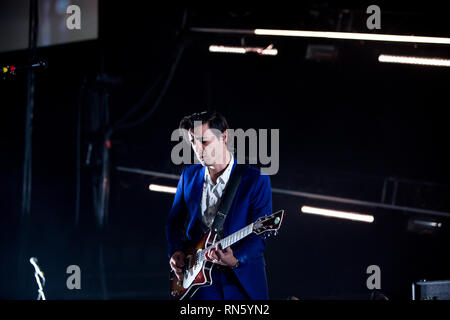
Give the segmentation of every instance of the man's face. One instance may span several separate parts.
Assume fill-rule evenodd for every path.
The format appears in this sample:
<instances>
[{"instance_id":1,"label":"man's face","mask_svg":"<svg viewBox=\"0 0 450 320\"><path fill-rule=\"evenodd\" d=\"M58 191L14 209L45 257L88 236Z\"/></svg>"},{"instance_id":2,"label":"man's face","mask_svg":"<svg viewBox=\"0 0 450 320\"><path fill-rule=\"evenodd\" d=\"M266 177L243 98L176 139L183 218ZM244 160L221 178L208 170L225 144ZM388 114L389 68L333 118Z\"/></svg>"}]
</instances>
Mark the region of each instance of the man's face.
<instances>
[{"instance_id":1,"label":"man's face","mask_svg":"<svg viewBox=\"0 0 450 320\"><path fill-rule=\"evenodd\" d=\"M226 148L227 130L223 133L216 129L210 129L207 123L200 126L195 127L189 131L189 138L193 149L198 159L203 166L210 166L216 164L225 164L225 152ZM219 138L213 133L219 134L220 132Z\"/></svg>"}]
</instances>

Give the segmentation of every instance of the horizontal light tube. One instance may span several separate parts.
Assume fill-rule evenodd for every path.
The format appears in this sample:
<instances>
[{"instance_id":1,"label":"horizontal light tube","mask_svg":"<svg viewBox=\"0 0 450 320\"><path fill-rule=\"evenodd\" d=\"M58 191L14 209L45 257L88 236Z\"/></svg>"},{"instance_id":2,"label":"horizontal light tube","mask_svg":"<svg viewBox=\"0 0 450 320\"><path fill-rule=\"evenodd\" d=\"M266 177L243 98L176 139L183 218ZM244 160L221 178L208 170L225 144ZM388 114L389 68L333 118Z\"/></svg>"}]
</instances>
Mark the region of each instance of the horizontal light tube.
<instances>
[{"instance_id":1,"label":"horizontal light tube","mask_svg":"<svg viewBox=\"0 0 450 320\"><path fill-rule=\"evenodd\" d=\"M315 214L324 216L333 217L352 220L357 221L372 223L374 221L374 217L371 215L369 215L354 213L339 211L324 209L306 206L302 206L301 211L304 213L311 214Z\"/></svg>"},{"instance_id":2,"label":"horizontal light tube","mask_svg":"<svg viewBox=\"0 0 450 320\"><path fill-rule=\"evenodd\" d=\"M437 37L415 36L380 34L363 33L341 32L331 32L313 31L291 30L263 29L255 29L253 33L257 35L280 36L303 37L321 38L342 39L358 40L381 41L401 42L418 43L441 44L450 44L450 38Z\"/></svg>"},{"instance_id":3,"label":"horizontal light tube","mask_svg":"<svg viewBox=\"0 0 450 320\"><path fill-rule=\"evenodd\" d=\"M267 55L276 56L278 54L278 50L276 49L261 49L257 48L259 49L254 50L261 55Z\"/></svg>"},{"instance_id":4,"label":"horizontal light tube","mask_svg":"<svg viewBox=\"0 0 450 320\"><path fill-rule=\"evenodd\" d=\"M442 225L442 223L438 222L429 221L417 220L413 220L413 223L417 225L420 225L426 227L440 228Z\"/></svg>"},{"instance_id":5,"label":"horizontal light tube","mask_svg":"<svg viewBox=\"0 0 450 320\"><path fill-rule=\"evenodd\" d=\"M231 53L244 54L246 53L246 52L245 48L239 47L220 46L216 45L210 45L209 50L211 52Z\"/></svg>"},{"instance_id":6,"label":"horizontal light tube","mask_svg":"<svg viewBox=\"0 0 450 320\"><path fill-rule=\"evenodd\" d=\"M149 190L151 191L162 192L175 194L176 192L176 187L162 186L163 185L150 184L149 186Z\"/></svg>"},{"instance_id":7,"label":"horizontal light tube","mask_svg":"<svg viewBox=\"0 0 450 320\"><path fill-rule=\"evenodd\" d=\"M261 55L268 55L275 56L278 54L278 50L270 47L266 48L260 47L238 47L228 46L210 45L209 47L209 51L212 52L228 53L245 54L249 52L255 52Z\"/></svg>"},{"instance_id":8,"label":"horizontal light tube","mask_svg":"<svg viewBox=\"0 0 450 320\"><path fill-rule=\"evenodd\" d=\"M381 54L378 58L379 63L380 62L390 63L413 64L424 65L437 66L441 66L450 67L450 59L431 58L427 58L408 56L398 56Z\"/></svg>"}]
</instances>

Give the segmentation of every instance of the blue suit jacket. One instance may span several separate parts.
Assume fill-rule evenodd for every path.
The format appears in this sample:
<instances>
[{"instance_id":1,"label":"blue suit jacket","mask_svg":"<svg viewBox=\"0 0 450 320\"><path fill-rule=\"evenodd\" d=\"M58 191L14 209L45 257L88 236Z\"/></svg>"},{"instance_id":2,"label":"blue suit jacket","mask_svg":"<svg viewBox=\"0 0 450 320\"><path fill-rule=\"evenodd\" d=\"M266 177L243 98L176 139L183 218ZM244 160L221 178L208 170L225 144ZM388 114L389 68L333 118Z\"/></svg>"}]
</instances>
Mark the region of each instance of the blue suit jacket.
<instances>
[{"instance_id":1,"label":"blue suit jacket","mask_svg":"<svg viewBox=\"0 0 450 320\"><path fill-rule=\"evenodd\" d=\"M168 254L170 258L175 251L182 250L186 241L198 242L203 234L201 216L201 199L203 188L205 169L201 164L195 164L184 168L179 181L173 204L168 216L166 227L166 234L168 242ZM269 176L260 174L260 170L247 166L224 224L224 236L231 234L253 222L258 218L272 213L272 201L271 188ZM234 256L240 261L240 266L233 271L251 299L268 299L268 292L265 265L264 252L266 241L259 236L253 233L232 246ZM235 159L231 174L233 174L236 163Z\"/></svg>"}]
</instances>

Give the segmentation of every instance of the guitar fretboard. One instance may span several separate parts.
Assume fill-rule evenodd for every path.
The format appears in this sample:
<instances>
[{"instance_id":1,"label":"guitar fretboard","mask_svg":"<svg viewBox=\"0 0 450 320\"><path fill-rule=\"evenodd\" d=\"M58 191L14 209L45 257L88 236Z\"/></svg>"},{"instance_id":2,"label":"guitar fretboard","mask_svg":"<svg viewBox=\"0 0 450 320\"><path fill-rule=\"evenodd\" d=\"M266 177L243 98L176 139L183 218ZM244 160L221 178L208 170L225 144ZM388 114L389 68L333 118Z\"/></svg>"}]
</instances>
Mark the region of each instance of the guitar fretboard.
<instances>
[{"instance_id":1,"label":"guitar fretboard","mask_svg":"<svg viewBox=\"0 0 450 320\"><path fill-rule=\"evenodd\" d=\"M208 247L202 250L202 252L201 257L204 258L204 253L213 248L219 243L221 244L222 249L224 249L230 246L244 238L253 232L253 229L254 223L251 224L239 230L223 239L219 241L213 246Z\"/></svg>"},{"instance_id":2,"label":"guitar fretboard","mask_svg":"<svg viewBox=\"0 0 450 320\"><path fill-rule=\"evenodd\" d=\"M253 223L239 230L225 238L219 241L223 249L224 249L230 246L244 238L253 232Z\"/></svg>"}]
</instances>

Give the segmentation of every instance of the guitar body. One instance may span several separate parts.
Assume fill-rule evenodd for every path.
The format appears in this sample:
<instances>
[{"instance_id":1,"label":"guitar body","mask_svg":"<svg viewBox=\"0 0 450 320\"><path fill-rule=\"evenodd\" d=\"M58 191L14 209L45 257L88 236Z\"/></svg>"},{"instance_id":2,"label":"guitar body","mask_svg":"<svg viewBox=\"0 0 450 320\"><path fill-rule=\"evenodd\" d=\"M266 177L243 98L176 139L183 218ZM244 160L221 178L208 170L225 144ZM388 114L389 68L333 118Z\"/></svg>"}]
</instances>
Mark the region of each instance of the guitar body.
<instances>
[{"instance_id":1,"label":"guitar body","mask_svg":"<svg viewBox=\"0 0 450 320\"><path fill-rule=\"evenodd\" d=\"M209 232L207 232L195 247L189 248L184 252L186 257L182 275L180 281L172 270L170 274L171 286L170 291L172 300L180 300L189 299L200 287L212 285L212 269L214 264L209 261L204 261L196 264L197 257L197 253L206 248L215 244L216 235Z\"/></svg>"},{"instance_id":2,"label":"guitar body","mask_svg":"<svg viewBox=\"0 0 450 320\"><path fill-rule=\"evenodd\" d=\"M182 270L180 281L172 270L170 274L170 294L172 300L179 300L188 299L193 296L196 291L203 286L207 286L212 284L212 270L214 263L206 259L206 254L209 250L214 248L216 244L220 244L222 248L227 248L249 235L253 233L266 237L272 234L276 234L281 226L285 215L284 209L270 215L261 217L254 222L219 241L215 233L207 232L195 247L184 250L185 258L185 265Z\"/></svg>"}]
</instances>

